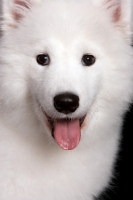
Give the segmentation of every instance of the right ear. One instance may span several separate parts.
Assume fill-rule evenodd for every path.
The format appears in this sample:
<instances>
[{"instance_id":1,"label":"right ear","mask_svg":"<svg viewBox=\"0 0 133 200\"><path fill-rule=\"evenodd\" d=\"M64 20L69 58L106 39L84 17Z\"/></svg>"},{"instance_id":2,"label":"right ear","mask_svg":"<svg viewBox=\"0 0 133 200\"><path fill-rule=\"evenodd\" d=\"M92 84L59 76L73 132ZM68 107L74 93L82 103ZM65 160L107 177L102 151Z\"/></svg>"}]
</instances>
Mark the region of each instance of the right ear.
<instances>
[{"instance_id":1,"label":"right ear","mask_svg":"<svg viewBox=\"0 0 133 200\"><path fill-rule=\"evenodd\" d=\"M99 10L100 9L102 5L102 8L108 12L111 20L115 27L124 34L127 40L130 44L133 37L133 0L92 0L95 5L99 6Z\"/></svg>"},{"instance_id":2,"label":"right ear","mask_svg":"<svg viewBox=\"0 0 133 200\"><path fill-rule=\"evenodd\" d=\"M6 31L12 28L17 28L18 25L23 17L25 17L25 16L29 10L30 10L32 6L35 1L36 0L3 0L3 4L2 25L2 30L5 31Z\"/></svg>"}]
</instances>

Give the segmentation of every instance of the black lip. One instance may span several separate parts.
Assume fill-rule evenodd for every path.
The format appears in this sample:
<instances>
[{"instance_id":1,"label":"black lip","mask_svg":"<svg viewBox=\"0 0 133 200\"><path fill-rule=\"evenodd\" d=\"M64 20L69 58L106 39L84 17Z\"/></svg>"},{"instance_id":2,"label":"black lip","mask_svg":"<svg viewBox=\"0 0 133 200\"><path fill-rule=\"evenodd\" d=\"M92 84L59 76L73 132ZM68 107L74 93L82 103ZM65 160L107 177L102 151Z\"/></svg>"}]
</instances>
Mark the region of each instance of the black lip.
<instances>
[{"instance_id":1,"label":"black lip","mask_svg":"<svg viewBox=\"0 0 133 200\"><path fill-rule=\"evenodd\" d=\"M53 138L54 138L54 124L56 120L63 121L70 121L75 119L66 118L60 119L62 118L58 119L53 119L50 117L45 113L45 114L50 125ZM86 115L82 116L84 117L79 118L80 127L81 127L85 119Z\"/></svg>"},{"instance_id":2,"label":"black lip","mask_svg":"<svg viewBox=\"0 0 133 200\"><path fill-rule=\"evenodd\" d=\"M46 117L49 124L51 128L51 132L54 139L54 125L55 121L59 120L60 121L68 121L75 120L67 117L65 118L58 118L56 119L52 118L46 114L46 113L41 105L40 106L40 107L43 113ZM86 115L82 116L84 117L79 118L80 127L81 127L85 119Z\"/></svg>"}]
</instances>

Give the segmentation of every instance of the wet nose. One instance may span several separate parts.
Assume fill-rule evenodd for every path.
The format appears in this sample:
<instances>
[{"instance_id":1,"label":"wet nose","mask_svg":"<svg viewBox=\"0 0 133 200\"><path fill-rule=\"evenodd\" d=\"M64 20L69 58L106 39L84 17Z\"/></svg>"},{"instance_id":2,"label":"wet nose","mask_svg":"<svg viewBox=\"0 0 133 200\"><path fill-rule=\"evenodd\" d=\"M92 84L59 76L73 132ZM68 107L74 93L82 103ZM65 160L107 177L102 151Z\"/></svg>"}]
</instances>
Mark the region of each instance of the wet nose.
<instances>
[{"instance_id":1,"label":"wet nose","mask_svg":"<svg viewBox=\"0 0 133 200\"><path fill-rule=\"evenodd\" d=\"M61 113L67 114L72 113L79 107L79 97L76 95L72 93L61 93L63 94L56 95L54 98L54 106L57 111Z\"/></svg>"}]
</instances>

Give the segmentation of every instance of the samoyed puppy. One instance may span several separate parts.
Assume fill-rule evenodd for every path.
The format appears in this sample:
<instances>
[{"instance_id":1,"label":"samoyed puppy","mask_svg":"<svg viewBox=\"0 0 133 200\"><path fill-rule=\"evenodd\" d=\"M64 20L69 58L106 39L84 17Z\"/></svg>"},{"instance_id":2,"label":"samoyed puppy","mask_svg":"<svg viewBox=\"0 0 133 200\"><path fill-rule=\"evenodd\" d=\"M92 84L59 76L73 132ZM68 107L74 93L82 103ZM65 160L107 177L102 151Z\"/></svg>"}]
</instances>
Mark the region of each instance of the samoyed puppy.
<instances>
[{"instance_id":1,"label":"samoyed puppy","mask_svg":"<svg viewBox=\"0 0 133 200\"><path fill-rule=\"evenodd\" d=\"M132 100L133 88L133 75L131 39L131 0L3 0L3 11L1 25L2 35L0 47L0 200L92 200L96 197L108 186L113 173L114 164L118 149L123 116Z\"/></svg>"}]
</instances>

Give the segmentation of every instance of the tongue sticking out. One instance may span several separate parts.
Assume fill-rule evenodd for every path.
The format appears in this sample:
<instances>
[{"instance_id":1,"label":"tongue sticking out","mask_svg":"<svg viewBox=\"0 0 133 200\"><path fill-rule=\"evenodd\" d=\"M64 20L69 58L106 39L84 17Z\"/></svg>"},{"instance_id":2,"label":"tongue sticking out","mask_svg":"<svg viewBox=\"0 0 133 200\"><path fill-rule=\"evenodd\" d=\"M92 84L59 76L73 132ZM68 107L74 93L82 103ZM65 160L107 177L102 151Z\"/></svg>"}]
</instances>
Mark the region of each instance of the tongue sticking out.
<instances>
[{"instance_id":1,"label":"tongue sticking out","mask_svg":"<svg viewBox=\"0 0 133 200\"><path fill-rule=\"evenodd\" d=\"M81 133L79 121L80 120L76 119L71 121L69 120L65 120L63 121L59 120L55 121L54 136L54 137L56 141L59 145L59 146L65 150L71 150L75 148L78 144L80 140L81 136Z\"/></svg>"}]
</instances>

